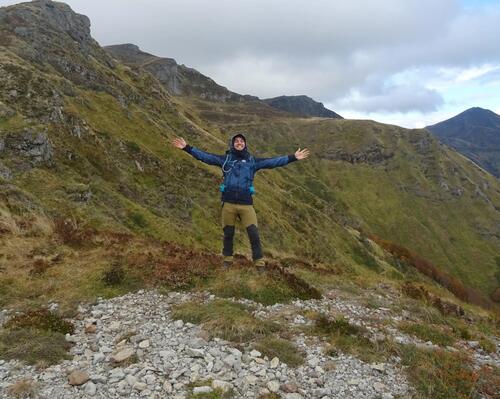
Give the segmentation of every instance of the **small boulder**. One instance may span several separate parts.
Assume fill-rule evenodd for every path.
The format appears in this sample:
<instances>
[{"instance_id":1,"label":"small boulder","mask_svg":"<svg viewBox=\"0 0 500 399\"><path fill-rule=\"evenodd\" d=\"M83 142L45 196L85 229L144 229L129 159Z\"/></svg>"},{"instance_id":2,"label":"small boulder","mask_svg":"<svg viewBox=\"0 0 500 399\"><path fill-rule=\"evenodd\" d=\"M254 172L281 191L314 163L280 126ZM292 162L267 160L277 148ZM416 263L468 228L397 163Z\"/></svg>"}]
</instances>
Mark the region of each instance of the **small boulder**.
<instances>
[{"instance_id":1,"label":"small boulder","mask_svg":"<svg viewBox=\"0 0 500 399\"><path fill-rule=\"evenodd\" d=\"M87 372L79 370L74 370L68 377L69 384L73 386L79 386L85 384L90 378L89 374Z\"/></svg>"},{"instance_id":2,"label":"small boulder","mask_svg":"<svg viewBox=\"0 0 500 399\"><path fill-rule=\"evenodd\" d=\"M112 356L111 357L111 361L115 363L120 363L128 359L134 355L135 351L131 348L126 348L122 350Z\"/></svg>"}]
</instances>

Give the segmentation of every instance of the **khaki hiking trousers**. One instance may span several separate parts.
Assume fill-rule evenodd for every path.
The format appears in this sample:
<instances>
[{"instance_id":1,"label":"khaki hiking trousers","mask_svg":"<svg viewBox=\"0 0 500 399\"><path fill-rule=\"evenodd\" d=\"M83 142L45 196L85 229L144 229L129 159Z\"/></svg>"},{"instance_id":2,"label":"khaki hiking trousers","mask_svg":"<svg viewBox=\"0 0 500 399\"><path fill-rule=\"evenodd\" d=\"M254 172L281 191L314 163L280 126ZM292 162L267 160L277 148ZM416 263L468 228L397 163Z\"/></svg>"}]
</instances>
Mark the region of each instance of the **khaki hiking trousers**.
<instances>
[{"instance_id":1,"label":"khaki hiking trousers","mask_svg":"<svg viewBox=\"0 0 500 399\"><path fill-rule=\"evenodd\" d=\"M222 209L222 226L224 234L223 245L223 254L226 260L231 260L233 255L233 244L236 222L239 218L247 232L251 246L252 252L252 258L255 262L264 257L263 256L257 224L257 217L253 205L243 205L224 202Z\"/></svg>"}]
</instances>

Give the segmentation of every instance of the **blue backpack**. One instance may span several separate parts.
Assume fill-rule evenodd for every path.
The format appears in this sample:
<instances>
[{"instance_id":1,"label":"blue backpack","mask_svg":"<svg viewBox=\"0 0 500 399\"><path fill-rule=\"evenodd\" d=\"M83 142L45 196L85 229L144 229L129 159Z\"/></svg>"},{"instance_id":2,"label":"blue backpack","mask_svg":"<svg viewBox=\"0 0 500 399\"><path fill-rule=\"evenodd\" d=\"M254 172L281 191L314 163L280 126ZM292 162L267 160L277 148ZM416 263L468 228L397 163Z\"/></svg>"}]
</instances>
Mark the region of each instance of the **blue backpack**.
<instances>
[{"instance_id":1,"label":"blue backpack","mask_svg":"<svg viewBox=\"0 0 500 399\"><path fill-rule=\"evenodd\" d=\"M244 159L240 161L242 165L243 164L249 163L251 167L240 167L240 171L243 171L247 175L239 176L241 175L236 176L236 177L232 175L233 170L238 160L231 159L231 153L228 153L222 167L223 179L223 183L219 187L219 191L224 192L235 181L243 179L248 179L250 183L249 190L251 195L255 194L255 189L253 185L253 178L256 169L255 164L255 159L251 154L248 159ZM238 184L238 187L244 186L246 184Z\"/></svg>"}]
</instances>

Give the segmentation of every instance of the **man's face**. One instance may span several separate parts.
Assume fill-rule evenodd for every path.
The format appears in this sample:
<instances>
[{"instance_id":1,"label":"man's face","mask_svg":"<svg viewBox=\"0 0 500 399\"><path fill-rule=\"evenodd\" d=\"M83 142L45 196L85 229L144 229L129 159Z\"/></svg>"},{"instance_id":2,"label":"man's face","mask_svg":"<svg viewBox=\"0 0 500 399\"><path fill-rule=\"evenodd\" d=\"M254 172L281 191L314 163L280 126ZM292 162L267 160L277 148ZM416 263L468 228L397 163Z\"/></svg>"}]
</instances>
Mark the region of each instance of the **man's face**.
<instances>
[{"instance_id":1,"label":"man's face","mask_svg":"<svg viewBox=\"0 0 500 399\"><path fill-rule=\"evenodd\" d=\"M243 150L245 147L245 141L240 137L236 137L233 143L234 148L239 151Z\"/></svg>"}]
</instances>

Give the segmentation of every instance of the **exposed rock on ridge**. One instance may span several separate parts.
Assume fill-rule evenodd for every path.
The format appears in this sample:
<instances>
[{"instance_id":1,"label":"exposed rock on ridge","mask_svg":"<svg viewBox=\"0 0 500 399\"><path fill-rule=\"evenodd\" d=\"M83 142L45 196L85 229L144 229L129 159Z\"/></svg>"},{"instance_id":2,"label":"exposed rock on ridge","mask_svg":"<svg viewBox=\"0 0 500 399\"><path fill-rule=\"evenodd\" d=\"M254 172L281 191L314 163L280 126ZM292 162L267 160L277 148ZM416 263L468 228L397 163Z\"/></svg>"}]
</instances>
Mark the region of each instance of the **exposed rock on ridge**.
<instances>
[{"instance_id":1,"label":"exposed rock on ridge","mask_svg":"<svg viewBox=\"0 0 500 399\"><path fill-rule=\"evenodd\" d=\"M340 115L324 107L322 103L318 102L307 96L303 95L296 96L281 96L273 98L265 99L262 101L275 108L288 112L302 116L309 116L324 117L338 119L343 119Z\"/></svg>"},{"instance_id":2,"label":"exposed rock on ridge","mask_svg":"<svg viewBox=\"0 0 500 399\"><path fill-rule=\"evenodd\" d=\"M183 65L179 65L173 58L163 58L141 51L138 46L131 44L123 44L104 47L110 54L121 62L134 67L140 67L145 69L158 79L171 94L176 95L190 95L199 97L207 100L224 102L229 101L258 101L258 97L247 95L241 95L230 91L226 88L217 84L215 81L194 69Z\"/></svg>"}]
</instances>

